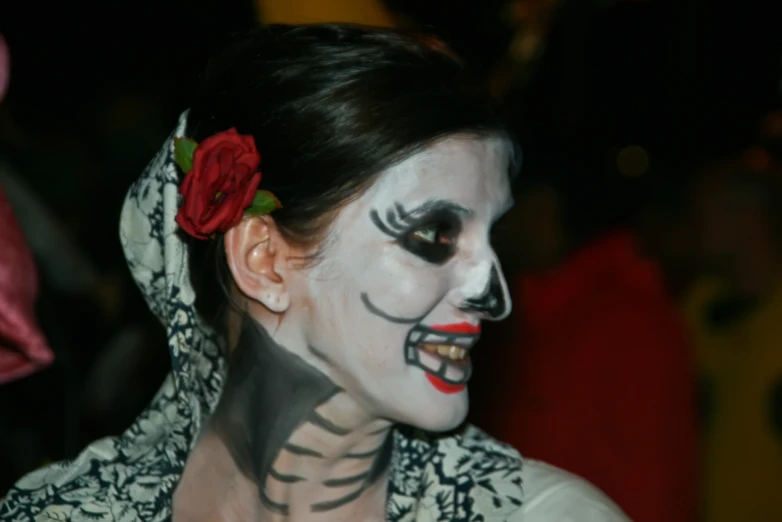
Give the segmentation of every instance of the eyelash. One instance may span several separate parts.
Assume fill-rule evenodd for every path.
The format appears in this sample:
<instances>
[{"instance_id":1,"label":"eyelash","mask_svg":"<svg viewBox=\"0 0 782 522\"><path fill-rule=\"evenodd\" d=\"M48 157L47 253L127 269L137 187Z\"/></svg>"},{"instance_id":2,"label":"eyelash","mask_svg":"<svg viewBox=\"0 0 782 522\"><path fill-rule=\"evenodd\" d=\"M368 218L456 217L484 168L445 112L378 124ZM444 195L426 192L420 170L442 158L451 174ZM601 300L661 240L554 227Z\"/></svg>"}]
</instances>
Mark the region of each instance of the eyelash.
<instances>
[{"instance_id":1,"label":"eyelash","mask_svg":"<svg viewBox=\"0 0 782 522\"><path fill-rule=\"evenodd\" d=\"M458 222L448 219L428 223L424 225L415 226L399 237L399 242L403 248L432 264L442 264L452 257L456 251L457 237L461 227Z\"/></svg>"},{"instance_id":2,"label":"eyelash","mask_svg":"<svg viewBox=\"0 0 782 522\"><path fill-rule=\"evenodd\" d=\"M456 252L457 241L462 229L462 218L458 213L449 208L438 209L416 217L405 211L401 204L397 204L394 208L387 211L383 220L375 209L370 212L370 218L381 232L393 238L398 245L412 254L431 264L440 265L445 264Z\"/></svg>"},{"instance_id":3,"label":"eyelash","mask_svg":"<svg viewBox=\"0 0 782 522\"><path fill-rule=\"evenodd\" d=\"M439 224L431 224L417 228L408 233L420 241L432 244L452 244L454 237L449 237L444 234L438 237L438 234L442 234L442 229L448 225L437 223ZM423 232L432 232L434 237L429 240ZM444 241L437 239L444 238Z\"/></svg>"}]
</instances>

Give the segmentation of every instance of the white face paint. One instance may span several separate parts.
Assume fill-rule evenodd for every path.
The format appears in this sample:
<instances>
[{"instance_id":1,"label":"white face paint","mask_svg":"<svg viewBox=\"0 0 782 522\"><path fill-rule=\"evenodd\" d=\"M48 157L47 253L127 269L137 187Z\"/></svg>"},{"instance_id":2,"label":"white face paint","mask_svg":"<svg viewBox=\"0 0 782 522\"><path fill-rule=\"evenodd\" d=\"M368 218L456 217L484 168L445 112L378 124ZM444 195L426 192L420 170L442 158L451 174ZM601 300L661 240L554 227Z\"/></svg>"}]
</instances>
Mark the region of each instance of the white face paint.
<instances>
[{"instance_id":1,"label":"white face paint","mask_svg":"<svg viewBox=\"0 0 782 522\"><path fill-rule=\"evenodd\" d=\"M509 145L505 140L450 137L388 169L369 190L338 213L322 262L304 272L291 290L293 303L303 318L305 340L325 362L331 378L373 415L431 430L449 430L463 421L468 409L466 384L471 372L469 352L478 337L481 320L505 318L511 310L507 287L489 240L490 227L512 204L508 175Z\"/></svg>"}]
</instances>

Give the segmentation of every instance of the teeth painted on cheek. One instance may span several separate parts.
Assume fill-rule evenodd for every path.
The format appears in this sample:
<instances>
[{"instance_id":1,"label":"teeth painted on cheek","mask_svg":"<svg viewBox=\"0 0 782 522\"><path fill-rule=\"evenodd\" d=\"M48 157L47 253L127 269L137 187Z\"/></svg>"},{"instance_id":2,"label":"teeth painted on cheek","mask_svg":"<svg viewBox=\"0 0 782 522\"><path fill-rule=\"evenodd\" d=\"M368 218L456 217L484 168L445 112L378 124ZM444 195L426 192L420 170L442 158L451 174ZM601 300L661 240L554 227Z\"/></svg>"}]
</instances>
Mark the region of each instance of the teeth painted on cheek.
<instances>
[{"instance_id":1,"label":"teeth painted on cheek","mask_svg":"<svg viewBox=\"0 0 782 522\"><path fill-rule=\"evenodd\" d=\"M410 341L414 343L416 343L420 341L424 333L420 332L413 332L410 336Z\"/></svg>"},{"instance_id":2,"label":"teeth painted on cheek","mask_svg":"<svg viewBox=\"0 0 782 522\"><path fill-rule=\"evenodd\" d=\"M434 355L432 355L422 350L419 355L419 359L420 363L432 372L436 374L439 372L443 364L445 364L442 359Z\"/></svg>"},{"instance_id":3,"label":"teeth painted on cheek","mask_svg":"<svg viewBox=\"0 0 782 522\"><path fill-rule=\"evenodd\" d=\"M406 348L408 361L414 362L418 362L419 360L418 353L419 355L419 350L412 344L408 344Z\"/></svg>"},{"instance_id":4,"label":"teeth painted on cheek","mask_svg":"<svg viewBox=\"0 0 782 522\"><path fill-rule=\"evenodd\" d=\"M432 334L428 334L430 335L427 335L425 341L426 343L437 344L445 344L449 342L447 337L445 336L441 336Z\"/></svg>"},{"instance_id":5,"label":"teeth painted on cheek","mask_svg":"<svg viewBox=\"0 0 782 522\"><path fill-rule=\"evenodd\" d=\"M464 369L454 365L447 365L445 377L450 380L455 381L459 381L464 377L465 371Z\"/></svg>"},{"instance_id":6,"label":"teeth painted on cheek","mask_svg":"<svg viewBox=\"0 0 782 522\"><path fill-rule=\"evenodd\" d=\"M453 364L449 364L440 356L428 353L427 351L420 351L419 356L419 360L420 364L427 368L431 373L448 379L454 381L459 381L465 376L465 369Z\"/></svg>"}]
</instances>

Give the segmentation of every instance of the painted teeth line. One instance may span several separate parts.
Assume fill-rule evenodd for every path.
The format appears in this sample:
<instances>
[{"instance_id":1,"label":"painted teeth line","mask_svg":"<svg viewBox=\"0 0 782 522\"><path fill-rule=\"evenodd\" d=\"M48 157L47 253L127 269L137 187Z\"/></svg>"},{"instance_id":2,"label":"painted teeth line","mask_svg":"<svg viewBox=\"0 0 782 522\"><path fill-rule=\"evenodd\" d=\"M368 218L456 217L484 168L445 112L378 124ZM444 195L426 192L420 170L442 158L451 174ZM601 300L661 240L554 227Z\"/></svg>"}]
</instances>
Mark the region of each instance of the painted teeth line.
<instances>
[{"instance_id":1,"label":"painted teeth line","mask_svg":"<svg viewBox=\"0 0 782 522\"><path fill-rule=\"evenodd\" d=\"M418 350L414 344L407 344L407 359L408 361L417 363L419 362L418 351Z\"/></svg>"},{"instance_id":2,"label":"painted teeth line","mask_svg":"<svg viewBox=\"0 0 782 522\"><path fill-rule=\"evenodd\" d=\"M430 353L437 354L455 361L462 360L467 356L468 350L458 346L442 344L423 343L418 345L424 350Z\"/></svg>"},{"instance_id":3,"label":"painted teeth line","mask_svg":"<svg viewBox=\"0 0 782 522\"><path fill-rule=\"evenodd\" d=\"M447 374L449 367L449 362L450 358L445 357L440 360L440 367L436 369L429 367L421 362L419 354L424 350L422 346L408 343L406 347L407 353L406 359L408 363L414 365L431 374L436 376L440 379L449 384L457 385L466 383L471 375L471 366L468 364L464 366L464 373L461 378L455 380L448 378Z\"/></svg>"},{"instance_id":4,"label":"painted teeth line","mask_svg":"<svg viewBox=\"0 0 782 522\"><path fill-rule=\"evenodd\" d=\"M419 331L415 331L410 334L410 342L417 343L441 344L446 345L471 346L476 342L476 336L468 336L456 334L435 333L431 333Z\"/></svg>"}]
</instances>

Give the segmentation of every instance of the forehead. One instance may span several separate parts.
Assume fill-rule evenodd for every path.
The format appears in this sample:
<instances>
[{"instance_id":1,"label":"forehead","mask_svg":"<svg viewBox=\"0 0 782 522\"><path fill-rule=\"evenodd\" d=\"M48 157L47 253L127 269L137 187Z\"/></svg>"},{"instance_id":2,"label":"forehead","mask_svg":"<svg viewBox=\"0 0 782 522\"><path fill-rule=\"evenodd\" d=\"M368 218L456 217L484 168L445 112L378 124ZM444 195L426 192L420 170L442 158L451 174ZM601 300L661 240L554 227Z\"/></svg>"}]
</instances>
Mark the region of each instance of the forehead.
<instances>
[{"instance_id":1,"label":"forehead","mask_svg":"<svg viewBox=\"0 0 782 522\"><path fill-rule=\"evenodd\" d=\"M510 143L501 137L477 138L462 136L454 136L441 140L386 170L377 181L360 199L375 206L392 205L396 203L412 205L434 199L449 200L467 207L476 214L493 214L504 211L511 202L509 167L511 151Z\"/></svg>"}]
</instances>

